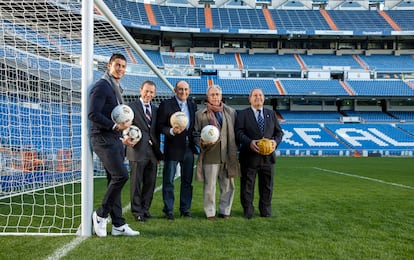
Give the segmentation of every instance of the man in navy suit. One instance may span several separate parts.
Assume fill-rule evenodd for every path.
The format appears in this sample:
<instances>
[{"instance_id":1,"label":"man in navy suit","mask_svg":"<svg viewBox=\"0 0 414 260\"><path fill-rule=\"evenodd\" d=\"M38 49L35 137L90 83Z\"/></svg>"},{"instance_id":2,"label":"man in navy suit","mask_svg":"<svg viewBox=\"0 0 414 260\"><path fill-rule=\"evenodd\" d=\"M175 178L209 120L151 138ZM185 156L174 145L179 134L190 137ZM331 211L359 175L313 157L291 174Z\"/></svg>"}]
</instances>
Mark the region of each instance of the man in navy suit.
<instances>
[{"instance_id":1,"label":"man in navy suit","mask_svg":"<svg viewBox=\"0 0 414 260\"><path fill-rule=\"evenodd\" d=\"M126 153L129 163L131 171L130 176L130 189L131 211L136 221L143 222L152 217L149 211L152 201L156 183L157 167L159 161L163 159L160 149L160 144L159 135L156 130L157 120L157 107L151 103L156 93L156 85L153 81L147 80L142 83L140 90L140 98L128 104L134 112L133 125L137 126L141 131L142 135L141 139L134 147L127 147Z\"/></svg>"},{"instance_id":2,"label":"man in navy suit","mask_svg":"<svg viewBox=\"0 0 414 260\"><path fill-rule=\"evenodd\" d=\"M113 54L110 59L105 73L101 79L95 83L90 92L89 96L88 117L90 121L90 137L92 148L101 161L106 171L108 182L107 190L102 200L101 206L94 212L92 216L94 230L98 237L105 237L107 234L106 226L108 222L108 215L110 215L112 220L112 235L116 236L120 235L135 236L141 234L131 229L122 216L121 191L128 179L128 172L124 164L125 152L124 145L131 146L136 145L127 138L122 139L122 131L126 129L131 125L131 121L120 124L114 123L111 119L111 111L118 105L124 103L121 94L120 80L124 75L126 71L126 59L124 55L120 54Z\"/></svg>"},{"instance_id":3,"label":"man in navy suit","mask_svg":"<svg viewBox=\"0 0 414 260\"><path fill-rule=\"evenodd\" d=\"M190 210L192 201L193 185L192 187L194 162L194 154L198 153L192 137L194 129L195 115L197 108L196 104L188 100L190 92L190 85L185 81L181 80L176 83L174 90L176 95L170 99L165 100L160 104L157 115L158 117L158 125L160 133L165 136L164 143L164 157L165 155L163 174L163 183L162 192L164 204L163 212L165 213L168 220L174 220L173 210L174 202L174 179L178 163L181 168L180 206L180 215L186 217L192 217ZM179 111L186 113L189 120L188 126L181 128L176 126L172 127L170 123L170 118L172 114Z\"/></svg>"},{"instance_id":4,"label":"man in navy suit","mask_svg":"<svg viewBox=\"0 0 414 260\"><path fill-rule=\"evenodd\" d=\"M269 155L260 155L257 143L263 137L271 139L273 152L282 140L283 132L278 122L275 111L263 107L265 98L262 90L257 88L252 90L249 96L250 107L239 112L235 124L236 139L240 146L239 160L241 172L240 189L241 203L244 210L244 217L248 219L252 218L254 214L254 208L253 204L256 175L258 175L259 201L259 206L260 216L265 217L271 217L271 204L274 180L274 172L275 156L274 152Z\"/></svg>"}]
</instances>

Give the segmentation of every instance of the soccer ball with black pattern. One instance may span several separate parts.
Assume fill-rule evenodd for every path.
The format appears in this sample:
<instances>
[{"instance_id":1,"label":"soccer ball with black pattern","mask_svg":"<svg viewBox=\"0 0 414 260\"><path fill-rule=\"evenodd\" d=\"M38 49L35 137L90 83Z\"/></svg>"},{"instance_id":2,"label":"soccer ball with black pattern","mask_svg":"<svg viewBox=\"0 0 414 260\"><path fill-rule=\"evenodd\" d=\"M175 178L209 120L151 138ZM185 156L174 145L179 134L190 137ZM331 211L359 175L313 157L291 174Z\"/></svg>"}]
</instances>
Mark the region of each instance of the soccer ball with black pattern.
<instances>
[{"instance_id":1,"label":"soccer ball with black pattern","mask_svg":"<svg viewBox=\"0 0 414 260\"><path fill-rule=\"evenodd\" d=\"M140 141L142 137L142 133L140 129L136 126L135 125L131 125L131 126L123 131L123 136L127 136L126 135L130 136L132 142L138 142Z\"/></svg>"}]
</instances>

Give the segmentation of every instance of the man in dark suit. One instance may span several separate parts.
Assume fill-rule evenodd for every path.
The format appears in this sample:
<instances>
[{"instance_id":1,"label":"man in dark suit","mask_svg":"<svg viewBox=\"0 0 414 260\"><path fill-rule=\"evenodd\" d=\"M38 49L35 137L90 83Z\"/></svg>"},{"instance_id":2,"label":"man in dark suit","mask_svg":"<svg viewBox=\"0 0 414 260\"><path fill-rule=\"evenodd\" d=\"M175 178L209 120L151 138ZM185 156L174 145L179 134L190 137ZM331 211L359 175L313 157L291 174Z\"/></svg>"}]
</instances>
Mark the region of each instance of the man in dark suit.
<instances>
[{"instance_id":1,"label":"man in dark suit","mask_svg":"<svg viewBox=\"0 0 414 260\"><path fill-rule=\"evenodd\" d=\"M273 152L278 145L282 141L283 132L278 122L275 111L263 107L265 98L262 90L257 88L252 90L249 96L249 100L251 107L243 110L238 113L235 126L236 138L240 146L239 160L241 171L241 179L240 183L241 195L241 201L244 211L244 217L248 219L252 218L254 214L254 208L253 204L256 175L258 175L259 201L259 206L260 216L265 217L271 217L271 204L274 180L274 172L275 156L274 152L269 155L260 155L257 143L263 137L271 139L272 145Z\"/></svg>"},{"instance_id":2,"label":"man in dark suit","mask_svg":"<svg viewBox=\"0 0 414 260\"><path fill-rule=\"evenodd\" d=\"M160 150L160 143L156 128L157 122L157 107L151 103L156 93L156 84L148 79L141 85L140 92L140 98L128 104L134 112L133 125L137 126L141 131L142 135L141 139L134 147L127 147L127 156L131 170L130 175L130 189L131 211L136 221L143 222L147 219L152 217L149 210L152 202L154 190L156 183L157 167L159 160L162 160L162 154Z\"/></svg>"},{"instance_id":3,"label":"man in dark suit","mask_svg":"<svg viewBox=\"0 0 414 260\"><path fill-rule=\"evenodd\" d=\"M112 220L112 235L120 235L135 236L140 233L131 229L122 216L121 191L128 179L128 172L124 164L125 153L124 144L130 147L134 145L129 138L125 138L121 141L121 133L131 125L131 121L120 124L114 123L111 119L111 112L117 105L123 103L119 81L124 75L126 71L126 58L121 54L113 54L110 59L107 70L104 75L92 88L89 95L88 117L90 121L90 137L92 148L101 161L106 171L108 182L108 186L100 207L92 214L93 228L98 237L105 237L107 234L106 226L108 222L108 215L110 215Z\"/></svg>"},{"instance_id":4,"label":"man in dark suit","mask_svg":"<svg viewBox=\"0 0 414 260\"><path fill-rule=\"evenodd\" d=\"M168 220L173 220L174 192L174 179L178 163L181 168L180 207L180 215L186 217L192 217L190 210L191 206L193 189L192 182L193 181L194 155L198 152L192 138L194 129L195 115L197 108L196 104L188 100L190 92L189 84L185 81L181 80L176 83L174 90L176 95L170 99L164 100L160 105L158 111L158 123L159 131L165 136L164 143L164 153L165 157L163 175L163 185L162 190L164 205L163 212L165 213ZM172 114L179 111L186 113L189 120L188 126L184 127L171 126L170 122L170 118Z\"/></svg>"}]
</instances>

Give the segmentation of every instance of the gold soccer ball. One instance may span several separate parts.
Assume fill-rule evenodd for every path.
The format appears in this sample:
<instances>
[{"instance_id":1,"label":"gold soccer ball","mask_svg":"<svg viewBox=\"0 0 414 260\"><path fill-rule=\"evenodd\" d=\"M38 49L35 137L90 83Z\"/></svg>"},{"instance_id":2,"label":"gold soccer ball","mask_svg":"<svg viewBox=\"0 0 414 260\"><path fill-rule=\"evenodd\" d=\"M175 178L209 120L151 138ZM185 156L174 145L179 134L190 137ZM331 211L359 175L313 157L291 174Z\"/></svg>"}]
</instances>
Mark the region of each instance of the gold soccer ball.
<instances>
[{"instance_id":1,"label":"gold soccer ball","mask_svg":"<svg viewBox=\"0 0 414 260\"><path fill-rule=\"evenodd\" d=\"M259 149L259 154L264 155L269 155L274 151L273 148L271 140L267 138L261 138L257 143L257 145Z\"/></svg>"}]
</instances>

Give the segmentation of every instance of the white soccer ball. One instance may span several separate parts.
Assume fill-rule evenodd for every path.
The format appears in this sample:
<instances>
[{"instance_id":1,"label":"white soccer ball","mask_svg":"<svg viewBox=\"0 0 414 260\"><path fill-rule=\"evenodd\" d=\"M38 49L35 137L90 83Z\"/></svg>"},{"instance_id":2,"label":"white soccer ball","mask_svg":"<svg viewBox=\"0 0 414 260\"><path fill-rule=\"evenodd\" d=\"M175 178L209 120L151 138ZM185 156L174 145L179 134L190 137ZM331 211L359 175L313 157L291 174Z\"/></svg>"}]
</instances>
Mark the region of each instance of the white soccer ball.
<instances>
[{"instance_id":1,"label":"white soccer ball","mask_svg":"<svg viewBox=\"0 0 414 260\"><path fill-rule=\"evenodd\" d=\"M188 124L189 120L187 116L184 112L178 111L180 112L175 112L175 113L171 115L170 119L170 123L172 127L178 126L178 127L182 128L186 128Z\"/></svg>"},{"instance_id":2,"label":"white soccer ball","mask_svg":"<svg viewBox=\"0 0 414 260\"><path fill-rule=\"evenodd\" d=\"M131 125L130 127L124 130L123 131L123 136L124 136L128 135L131 139L132 142L138 142L140 141L142 137L142 133L140 129L136 126L135 125Z\"/></svg>"},{"instance_id":3,"label":"white soccer ball","mask_svg":"<svg viewBox=\"0 0 414 260\"><path fill-rule=\"evenodd\" d=\"M200 136L203 142L210 143L214 143L218 141L220 136L220 132L218 128L216 126L212 125L207 125L202 128Z\"/></svg>"},{"instance_id":4,"label":"white soccer ball","mask_svg":"<svg viewBox=\"0 0 414 260\"><path fill-rule=\"evenodd\" d=\"M134 116L134 112L133 111L129 106L124 104L119 104L121 105L118 105L112 110L111 117L114 123L115 122L117 124L122 124L133 120Z\"/></svg>"}]
</instances>

